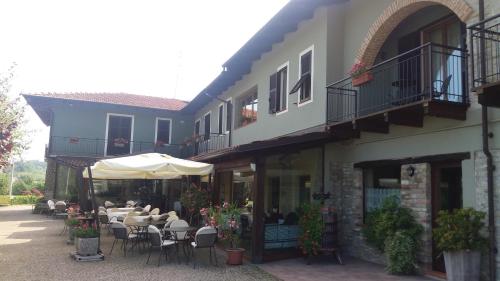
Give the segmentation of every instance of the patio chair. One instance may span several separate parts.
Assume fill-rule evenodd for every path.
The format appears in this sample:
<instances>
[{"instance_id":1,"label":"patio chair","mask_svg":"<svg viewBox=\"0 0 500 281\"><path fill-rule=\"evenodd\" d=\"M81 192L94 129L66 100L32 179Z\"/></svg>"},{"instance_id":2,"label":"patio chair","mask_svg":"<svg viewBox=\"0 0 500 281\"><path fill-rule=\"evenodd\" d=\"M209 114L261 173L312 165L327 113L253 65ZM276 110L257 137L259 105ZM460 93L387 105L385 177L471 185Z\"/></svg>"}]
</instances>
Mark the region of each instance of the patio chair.
<instances>
[{"instance_id":1,"label":"patio chair","mask_svg":"<svg viewBox=\"0 0 500 281\"><path fill-rule=\"evenodd\" d=\"M218 266L217 258L217 254L215 250L215 244L217 236L217 231L215 228L208 226L200 228L196 233L194 240L191 244L192 249L191 247L193 262L193 268L197 267L196 266L196 260L195 251L196 249L207 248L209 249L210 264L212 264L212 249L214 253L215 265Z\"/></svg>"},{"instance_id":2,"label":"patio chair","mask_svg":"<svg viewBox=\"0 0 500 281\"><path fill-rule=\"evenodd\" d=\"M106 208L102 206L99 206L98 209L99 212L104 211L102 212L106 212Z\"/></svg>"},{"instance_id":3,"label":"patio chair","mask_svg":"<svg viewBox=\"0 0 500 281\"><path fill-rule=\"evenodd\" d=\"M63 219L66 218L67 215L66 214L67 207L65 202L63 201L58 201L55 203L54 210L54 214L55 218L59 218Z\"/></svg>"},{"instance_id":4,"label":"patio chair","mask_svg":"<svg viewBox=\"0 0 500 281\"><path fill-rule=\"evenodd\" d=\"M148 212L149 213L151 209L151 205L148 205L143 208L143 212Z\"/></svg>"},{"instance_id":5,"label":"patio chair","mask_svg":"<svg viewBox=\"0 0 500 281\"><path fill-rule=\"evenodd\" d=\"M115 206L116 205L112 202L110 201L106 201L104 202L104 206L107 210L107 208L111 208Z\"/></svg>"},{"instance_id":6,"label":"patio chair","mask_svg":"<svg viewBox=\"0 0 500 281\"><path fill-rule=\"evenodd\" d=\"M158 208L153 208L155 209L151 210L150 215L159 215L160 213L160 209Z\"/></svg>"},{"instance_id":7,"label":"patio chair","mask_svg":"<svg viewBox=\"0 0 500 281\"><path fill-rule=\"evenodd\" d=\"M165 228L170 227L171 223L174 221L180 220L179 219L176 215L174 216L168 216L168 218L167 218L165 226L164 226Z\"/></svg>"},{"instance_id":8,"label":"patio chair","mask_svg":"<svg viewBox=\"0 0 500 281\"><path fill-rule=\"evenodd\" d=\"M46 215L48 216L52 216L54 214L55 210L55 204L53 200L48 200L47 203L48 207Z\"/></svg>"},{"instance_id":9,"label":"patio chair","mask_svg":"<svg viewBox=\"0 0 500 281\"><path fill-rule=\"evenodd\" d=\"M122 247L124 254L124 256L126 256L127 246L129 241L137 239L137 235L133 233L129 233L127 228L124 223L118 222L114 222L111 224L111 228L114 236L114 240L109 254L111 255L117 240L121 240L122 242Z\"/></svg>"},{"instance_id":10,"label":"patio chair","mask_svg":"<svg viewBox=\"0 0 500 281\"><path fill-rule=\"evenodd\" d=\"M110 229L111 221L110 223L109 218L106 212L104 211L99 211L98 215L99 219L100 227L101 229L103 225L105 226L109 234L111 232Z\"/></svg>"},{"instance_id":11,"label":"patio chair","mask_svg":"<svg viewBox=\"0 0 500 281\"><path fill-rule=\"evenodd\" d=\"M437 83L441 83L441 87L438 88L434 87L432 95L433 98L437 98L438 99L442 97L444 94L444 98L448 99L448 95L449 87L451 82L452 76L452 74L450 74L443 80L435 80L434 83L439 82Z\"/></svg>"},{"instance_id":12,"label":"patio chair","mask_svg":"<svg viewBox=\"0 0 500 281\"><path fill-rule=\"evenodd\" d=\"M161 257L164 251L165 253L165 258L167 262L168 256L168 247L176 244L176 241L170 240L164 240L160 231L156 226L151 225L149 226L148 227L148 233L150 244L149 253L148 258L146 264L149 264L149 262L153 248L160 248L160 253L158 259L158 266L160 265Z\"/></svg>"}]
</instances>

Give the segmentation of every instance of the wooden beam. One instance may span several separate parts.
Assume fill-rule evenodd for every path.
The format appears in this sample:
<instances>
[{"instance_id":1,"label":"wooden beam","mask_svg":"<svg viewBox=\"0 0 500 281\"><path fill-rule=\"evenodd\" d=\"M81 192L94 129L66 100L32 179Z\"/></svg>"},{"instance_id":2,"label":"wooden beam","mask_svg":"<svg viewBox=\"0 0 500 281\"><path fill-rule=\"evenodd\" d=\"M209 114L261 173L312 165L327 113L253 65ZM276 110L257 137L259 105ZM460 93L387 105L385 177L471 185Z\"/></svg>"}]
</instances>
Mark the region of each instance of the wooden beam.
<instances>
[{"instance_id":1,"label":"wooden beam","mask_svg":"<svg viewBox=\"0 0 500 281\"><path fill-rule=\"evenodd\" d=\"M437 117L453 119L460 120L466 120L466 112L469 105L455 102L444 101L438 100L433 100L428 103L427 107L428 115Z\"/></svg>"},{"instance_id":2,"label":"wooden beam","mask_svg":"<svg viewBox=\"0 0 500 281\"><path fill-rule=\"evenodd\" d=\"M419 104L414 106L403 108L388 112L388 122L391 124L406 126L422 128L423 126L424 114L424 110L423 105Z\"/></svg>"},{"instance_id":3,"label":"wooden beam","mask_svg":"<svg viewBox=\"0 0 500 281\"><path fill-rule=\"evenodd\" d=\"M372 116L369 117L356 120L356 124L359 129L359 130L369 132L387 134L389 133L389 123L385 114L380 114Z\"/></svg>"},{"instance_id":4,"label":"wooden beam","mask_svg":"<svg viewBox=\"0 0 500 281\"><path fill-rule=\"evenodd\" d=\"M329 127L329 130L331 135L334 140L335 141L339 141L346 140L354 138L360 138L360 133L359 128L356 127L354 123L350 122L346 122L344 123L336 124Z\"/></svg>"},{"instance_id":5,"label":"wooden beam","mask_svg":"<svg viewBox=\"0 0 500 281\"><path fill-rule=\"evenodd\" d=\"M359 162L354 164L354 168L376 167L380 167L392 165L414 164L419 163L427 163L445 161L455 160L459 161L471 158L470 152L462 152L464 153L440 154L406 158L394 159L385 159L370 161Z\"/></svg>"},{"instance_id":6,"label":"wooden beam","mask_svg":"<svg viewBox=\"0 0 500 281\"><path fill-rule=\"evenodd\" d=\"M251 245L252 249L252 263L263 263L264 239L264 215L265 173L265 158L261 157L255 158L256 169L254 189L253 196L253 216L252 239Z\"/></svg>"}]
</instances>

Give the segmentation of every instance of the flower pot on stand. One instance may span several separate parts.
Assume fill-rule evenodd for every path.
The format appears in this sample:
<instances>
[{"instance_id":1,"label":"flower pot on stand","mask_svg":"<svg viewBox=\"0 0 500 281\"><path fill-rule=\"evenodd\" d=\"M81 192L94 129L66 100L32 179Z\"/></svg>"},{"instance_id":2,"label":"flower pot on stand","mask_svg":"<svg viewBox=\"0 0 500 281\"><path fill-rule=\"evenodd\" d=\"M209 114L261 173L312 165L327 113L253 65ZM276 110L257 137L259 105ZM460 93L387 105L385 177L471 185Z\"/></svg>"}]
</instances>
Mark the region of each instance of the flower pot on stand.
<instances>
[{"instance_id":1,"label":"flower pot on stand","mask_svg":"<svg viewBox=\"0 0 500 281\"><path fill-rule=\"evenodd\" d=\"M98 243L99 238L76 238L76 242L75 245L77 254L83 256L93 256L97 255L98 251Z\"/></svg>"},{"instance_id":2,"label":"flower pot on stand","mask_svg":"<svg viewBox=\"0 0 500 281\"><path fill-rule=\"evenodd\" d=\"M479 251L475 251L461 250L463 251L444 252L444 255L446 270L447 281L479 281L480 273L480 261L481 255Z\"/></svg>"},{"instance_id":3,"label":"flower pot on stand","mask_svg":"<svg viewBox=\"0 0 500 281\"><path fill-rule=\"evenodd\" d=\"M229 265L241 265L243 260L243 254L245 250L246 249L240 248L228 248L230 249L226 249L227 257L227 261L225 262Z\"/></svg>"},{"instance_id":4,"label":"flower pot on stand","mask_svg":"<svg viewBox=\"0 0 500 281\"><path fill-rule=\"evenodd\" d=\"M373 75L369 72L365 72L353 78L352 79L352 85L355 86L359 86L369 82L369 81L373 80Z\"/></svg>"}]
</instances>

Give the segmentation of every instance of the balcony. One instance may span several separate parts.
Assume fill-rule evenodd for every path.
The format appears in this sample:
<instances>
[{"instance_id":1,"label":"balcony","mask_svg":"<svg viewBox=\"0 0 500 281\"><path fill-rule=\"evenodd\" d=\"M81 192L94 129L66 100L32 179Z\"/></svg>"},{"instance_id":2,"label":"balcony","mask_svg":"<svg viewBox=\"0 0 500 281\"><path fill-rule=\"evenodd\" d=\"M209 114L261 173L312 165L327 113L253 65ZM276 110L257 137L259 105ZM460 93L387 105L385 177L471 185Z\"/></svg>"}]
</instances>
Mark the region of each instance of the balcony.
<instances>
[{"instance_id":1,"label":"balcony","mask_svg":"<svg viewBox=\"0 0 500 281\"><path fill-rule=\"evenodd\" d=\"M467 88L467 52L462 49L432 43L428 43L373 66L367 70L368 81L359 85L353 84L353 78L349 77L327 87L327 123L331 128L344 126L352 130L370 131L380 133L388 133L390 123L395 124L422 127L424 113L434 116L464 120L468 103Z\"/></svg>"},{"instance_id":2,"label":"balcony","mask_svg":"<svg viewBox=\"0 0 500 281\"><path fill-rule=\"evenodd\" d=\"M224 134L212 133L208 135L201 135L193 137L186 141L183 150L182 155L199 156L216 152L230 147L229 144L229 134Z\"/></svg>"},{"instance_id":3,"label":"balcony","mask_svg":"<svg viewBox=\"0 0 500 281\"><path fill-rule=\"evenodd\" d=\"M155 152L168 154L177 157L183 157L182 152L182 146L177 144L156 144L153 142L138 141L116 142L109 140L93 138L70 137L62 136L51 136L46 155L49 156L88 157L99 158L114 156Z\"/></svg>"},{"instance_id":4,"label":"balcony","mask_svg":"<svg viewBox=\"0 0 500 281\"><path fill-rule=\"evenodd\" d=\"M468 27L470 31L471 59L471 63L472 79L473 83L472 88L478 95L479 104L490 106L500 107L500 14L498 14Z\"/></svg>"}]
</instances>

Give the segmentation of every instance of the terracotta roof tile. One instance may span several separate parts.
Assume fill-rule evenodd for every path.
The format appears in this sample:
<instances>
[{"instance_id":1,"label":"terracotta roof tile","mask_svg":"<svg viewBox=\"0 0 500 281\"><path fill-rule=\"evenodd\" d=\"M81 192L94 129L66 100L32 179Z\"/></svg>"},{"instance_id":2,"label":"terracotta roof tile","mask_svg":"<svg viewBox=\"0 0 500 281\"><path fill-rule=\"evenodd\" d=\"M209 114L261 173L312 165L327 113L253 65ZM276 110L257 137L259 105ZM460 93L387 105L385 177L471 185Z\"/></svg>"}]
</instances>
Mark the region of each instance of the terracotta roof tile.
<instances>
[{"instance_id":1,"label":"terracotta roof tile","mask_svg":"<svg viewBox=\"0 0 500 281\"><path fill-rule=\"evenodd\" d=\"M188 102L176 99L131 94L121 93L93 93L79 92L75 93L71 92L72 93L48 93L22 94L28 96L44 97L56 99L60 99L84 101L98 103L113 104L131 106L146 108L162 109L165 110L178 111L185 107Z\"/></svg>"}]
</instances>

